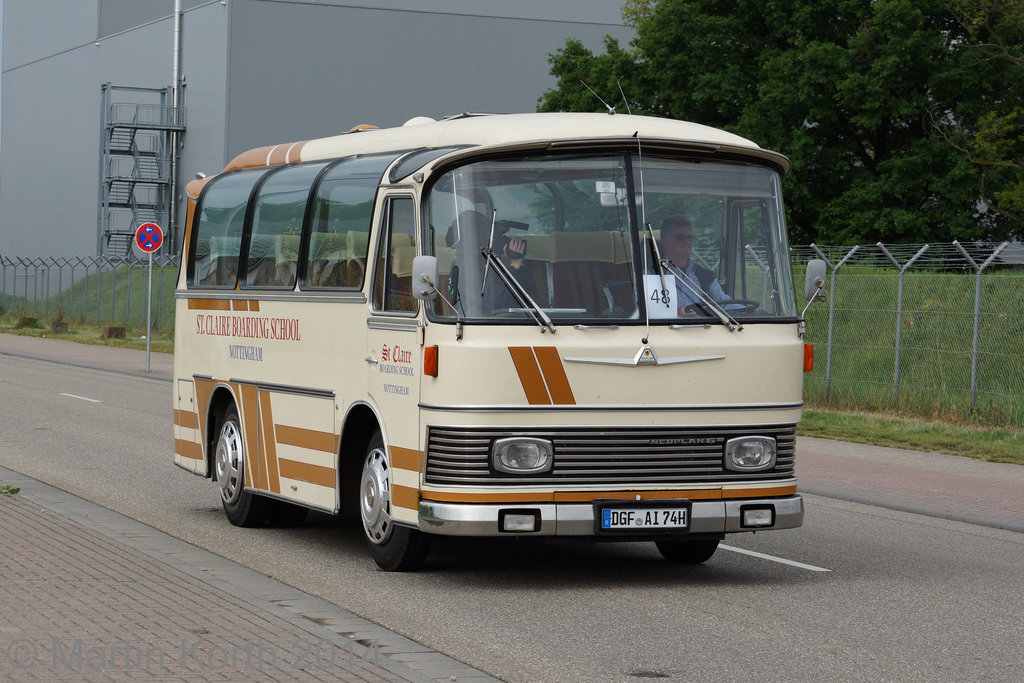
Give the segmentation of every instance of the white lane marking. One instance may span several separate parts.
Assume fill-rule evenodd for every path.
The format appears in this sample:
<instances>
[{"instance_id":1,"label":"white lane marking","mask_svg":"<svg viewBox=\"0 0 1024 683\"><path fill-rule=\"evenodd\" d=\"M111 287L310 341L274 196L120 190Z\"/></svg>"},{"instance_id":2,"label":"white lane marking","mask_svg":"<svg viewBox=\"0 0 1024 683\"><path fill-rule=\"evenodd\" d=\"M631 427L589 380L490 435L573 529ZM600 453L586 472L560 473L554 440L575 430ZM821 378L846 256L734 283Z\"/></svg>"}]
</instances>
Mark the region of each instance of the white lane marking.
<instances>
[{"instance_id":1,"label":"white lane marking","mask_svg":"<svg viewBox=\"0 0 1024 683\"><path fill-rule=\"evenodd\" d=\"M98 400L71 394L67 393L59 393L59 395L77 399L89 402L97 403L101 403L103 401Z\"/></svg>"},{"instance_id":2,"label":"white lane marking","mask_svg":"<svg viewBox=\"0 0 1024 683\"><path fill-rule=\"evenodd\" d=\"M833 570L803 563L756 552L736 547L720 544L718 548L738 553L752 556L812 571L819 572L830 572Z\"/></svg>"}]
</instances>

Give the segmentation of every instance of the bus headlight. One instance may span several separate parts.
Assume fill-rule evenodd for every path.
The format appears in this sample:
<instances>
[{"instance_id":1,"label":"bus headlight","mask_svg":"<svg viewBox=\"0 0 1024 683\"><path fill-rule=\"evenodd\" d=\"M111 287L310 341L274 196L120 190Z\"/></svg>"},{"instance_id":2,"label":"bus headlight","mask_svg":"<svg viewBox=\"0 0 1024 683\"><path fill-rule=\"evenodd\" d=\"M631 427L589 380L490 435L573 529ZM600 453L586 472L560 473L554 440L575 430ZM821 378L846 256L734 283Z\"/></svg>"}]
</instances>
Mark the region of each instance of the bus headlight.
<instances>
[{"instance_id":1,"label":"bus headlight","mask_svg":"<svg viewBox=\"0 0 1024 683\"><path fill-rule=\"evenodd\" d=\"M492 463L494 468L499 471L517 474L524 474L544 472L550 470L552 463L552 445L550 441L535 438L511 437L496 440L491 448Z\"/></svg>"},{"instance_id":2,"label":"bus headlight","mask_svg":"<svg viewBox=\"0 0 1024 683\"><path fill-rule=\"evenodd\" d=\"M725 448L724 465L726 469L734 471L749 472L760 471L770 469L775 465L777 452L775 440L771 437L757 436L751 436L731 439L726 442Z\"/></svg>"}]
</instances>

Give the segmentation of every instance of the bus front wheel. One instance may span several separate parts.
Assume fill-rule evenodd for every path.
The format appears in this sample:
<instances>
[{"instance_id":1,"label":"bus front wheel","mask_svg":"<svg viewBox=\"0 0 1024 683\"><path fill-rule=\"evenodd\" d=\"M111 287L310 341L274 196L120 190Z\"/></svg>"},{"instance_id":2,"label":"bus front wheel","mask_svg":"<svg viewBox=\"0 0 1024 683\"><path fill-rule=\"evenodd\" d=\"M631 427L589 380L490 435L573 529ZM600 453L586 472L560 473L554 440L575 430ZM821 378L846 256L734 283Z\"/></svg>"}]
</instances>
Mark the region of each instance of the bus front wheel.
<instances>
[{"instance_id":1,"label":"bus front wheel","mask_svg":"<svg viewBox=\"0 0 1024 683\"><path fill-rule=\"evenodd\" d=\"M220 429L215 449L214 464L223 507L227 518L233 525L243 527L259 527L265 523L267 516L267 499L244 490L244 471L245 466L244 449L244 441L240 425L237 409L232 403L224 412L219 421Z\"/></svg>"},{"instance_id":2,"label":"bus front wheel","mask_svg":"<svg viewBox=\"0 0 1024 683\"><path fill-rule=\"evenodd\" d=\"M359 487L359 502L360 514L369 549L377 565L385 571L408 571L417 569L425 560L429 547L430 537L415 529L395 524L392 515L392 487L391 472L382 437L378 430L371 439L364 458Z\"/></svg>"}]
</instances>

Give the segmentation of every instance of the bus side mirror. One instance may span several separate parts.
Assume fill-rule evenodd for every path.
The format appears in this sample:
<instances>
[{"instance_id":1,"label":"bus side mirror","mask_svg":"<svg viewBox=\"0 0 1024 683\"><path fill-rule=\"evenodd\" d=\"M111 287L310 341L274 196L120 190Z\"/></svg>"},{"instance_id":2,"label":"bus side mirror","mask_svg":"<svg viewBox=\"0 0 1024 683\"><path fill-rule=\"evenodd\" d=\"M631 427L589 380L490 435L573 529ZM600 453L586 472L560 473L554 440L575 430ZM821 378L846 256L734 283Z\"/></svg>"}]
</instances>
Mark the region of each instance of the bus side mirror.
<instances>
[{"instance_id":1,"label":"bus side mirror","mask_svg":"<svg viewBox=\"0 0 1024 683\"><path fill-rule=\"evenodd\" d=\"M436 286L438 275L438 263L436 257L424 255L414 257L412 268L412 291L415 299L427 301L434 299L438 293Z\"/></svg>"},{"instance_id":2,"label":"bus side mirror","mask_svg":"<svg viewBox=\"0 0 1024 683\"><path fill-rule=\"evenodd\" d=\"M815 259L808 262L805 280L805 297L808 302L815 300L820 300L824 299L823 291L825 285L827 269L825 261L821 259Z\"/></svg>"}]
</instances>

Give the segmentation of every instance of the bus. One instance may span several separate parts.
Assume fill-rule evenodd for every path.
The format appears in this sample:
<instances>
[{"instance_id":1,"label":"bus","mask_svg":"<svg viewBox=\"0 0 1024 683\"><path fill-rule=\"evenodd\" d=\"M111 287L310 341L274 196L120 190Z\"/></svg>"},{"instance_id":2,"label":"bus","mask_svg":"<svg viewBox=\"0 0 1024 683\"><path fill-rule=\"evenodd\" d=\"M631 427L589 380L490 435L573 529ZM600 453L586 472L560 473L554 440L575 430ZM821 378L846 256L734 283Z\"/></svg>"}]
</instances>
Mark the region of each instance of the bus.
<instances>
[{"instance_id":1,"label":"bus","mask_svg":"<svg viewBox=\"0 0 1024 683\"><path fill-rule=\"evenodd\" d=\"M802 410L802 379L809 357L789 260L781 190L788 159L733 134L690 122L612 113L464 114L438 120L420 117L394 128L359 126L337 136L253 149L238 155L221 173L189 182L181 267L175 293L174 464L215 482L229 523L244 527L301 524L309 510L360 516L370 554L382 570L407 571L423 565L433 536L540 537L653 542L667 562L693 564L708 561L726 534L799 527L805 514L795 475L795 430ZM808 269L808 298L821 287L824 270Z\"/></svg>"}]
</instances>

